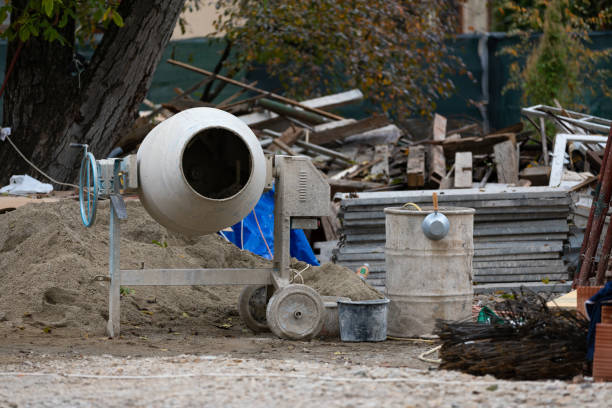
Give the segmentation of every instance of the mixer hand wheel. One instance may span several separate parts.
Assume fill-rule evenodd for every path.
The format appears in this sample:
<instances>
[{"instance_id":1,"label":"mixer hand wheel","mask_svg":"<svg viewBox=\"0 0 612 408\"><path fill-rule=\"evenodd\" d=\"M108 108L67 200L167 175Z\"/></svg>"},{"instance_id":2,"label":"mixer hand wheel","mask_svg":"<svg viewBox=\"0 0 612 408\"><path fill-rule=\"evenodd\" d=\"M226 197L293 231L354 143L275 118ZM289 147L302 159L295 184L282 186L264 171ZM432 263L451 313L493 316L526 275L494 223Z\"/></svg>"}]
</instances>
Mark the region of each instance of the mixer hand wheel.
<instances>
[{"instance_id":1,"label":"mixer hand wheel","mask_svg":"<svg viewBox=\"0 0 612 408\"><path fill-rule=\"evenodd\" d=\"M84 155L81 164L79 174L79 196L81 219L85 227L91 227L95 221L97 209L97 202L99 191L99 187L98 166L94 156L91 152L88 152L88 145L72 143L71 147L84 149Z\"/></svg>"}]
</instances>

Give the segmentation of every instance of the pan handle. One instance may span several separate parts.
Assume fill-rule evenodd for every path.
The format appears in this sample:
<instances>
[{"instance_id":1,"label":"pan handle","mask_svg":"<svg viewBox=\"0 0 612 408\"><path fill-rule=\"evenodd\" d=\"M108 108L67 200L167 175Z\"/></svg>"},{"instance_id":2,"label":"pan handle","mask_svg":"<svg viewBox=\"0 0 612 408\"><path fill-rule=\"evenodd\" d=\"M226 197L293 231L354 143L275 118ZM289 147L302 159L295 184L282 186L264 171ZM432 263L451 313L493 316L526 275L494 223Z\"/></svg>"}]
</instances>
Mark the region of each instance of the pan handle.
<instances>
[{"instance_id":1,"label":"pan handle","mask_svg":"<svg viewBox=\"0 0 612 408\"><path fill-rule=\"evenodd\" d=\"M436 192L433 192L432 196L434 212L438 212L438 197Z\"/></svg>"}]
</instances>

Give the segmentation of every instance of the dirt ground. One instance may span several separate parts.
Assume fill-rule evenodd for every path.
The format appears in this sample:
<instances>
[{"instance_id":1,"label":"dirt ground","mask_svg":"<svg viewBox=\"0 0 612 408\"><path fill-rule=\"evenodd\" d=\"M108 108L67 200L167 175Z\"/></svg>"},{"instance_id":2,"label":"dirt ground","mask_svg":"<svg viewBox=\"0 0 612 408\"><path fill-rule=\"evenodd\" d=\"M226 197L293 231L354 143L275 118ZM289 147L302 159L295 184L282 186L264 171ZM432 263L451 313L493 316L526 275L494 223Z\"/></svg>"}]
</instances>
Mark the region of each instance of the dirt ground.
<instances>
[{"instance_id":1,"label":"dirt ground","mask_svg":"<svg viewBox=\"0 0 612 408\"><path fill-rule=\"evenodd\" d=\"M121 338L109 339L103 334L107 315L108 283L94 278L108 274L108 207L102 204L95 227L86 230L80 223L76 201L31 205L0 215L0 401L0 407L43 406L55 407L90 406L259 406L282 405L311 406L314 402L334 406L500 406L603 406L612 396L612 387L607 384L551 382L512 382L437 370L437 365L417 359L419 355L437 345L431 341L390 340L380 343L343 343L336 339L315 339L308 341L288 341L277 339L269 333L254 334L241 323L236 306L241 287L128 287L121 299ZM266 267L270 262L239 249L215 235L195 239L173 235L150 219L137 202L128 202L129 220L121 226L122 268L189 267ZM361 300L380 296L347 269L334 266L311 268L301 275L323 295L339 295Z\"/></svg>"}]
</instances>

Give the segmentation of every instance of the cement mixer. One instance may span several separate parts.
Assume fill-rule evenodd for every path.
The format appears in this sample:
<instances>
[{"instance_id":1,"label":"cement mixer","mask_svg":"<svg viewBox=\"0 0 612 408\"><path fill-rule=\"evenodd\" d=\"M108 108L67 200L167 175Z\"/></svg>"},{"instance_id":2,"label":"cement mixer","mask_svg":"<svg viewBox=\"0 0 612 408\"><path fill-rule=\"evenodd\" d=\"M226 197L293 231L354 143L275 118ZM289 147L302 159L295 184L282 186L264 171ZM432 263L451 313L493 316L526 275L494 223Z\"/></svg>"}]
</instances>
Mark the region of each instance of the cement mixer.
<instances>
[{"instance_id":1,"label":"cement mixer","mask_svg":"<svg viewBox=\"0 0 612 408\"><path fill-rule=\"evenodd\" d=\"M109 316L106 330L111 338L120 334L120 286L157 285L246 285L239 298L238 309L245 324L254 331L270 330L279 337L289 339L305 339L317 335L324 322L324 304L317 292L308 286L292 283L294 273L290 268L289 237L291 228L313 229L317 227L317 217L329 215L329 186L307 156L265 156L257 138L246 124L227 112L211 108L193 108L179 113L159 124L148 134L136 154L122 158L96 160L86 145L72 144L84 151L79 177L80 212L83 223L88 228L95 222L98 198L110 198ZM119 269L120 249L120 221L128 217L122 193L137 193L146 211L158 222L171 231L192 236L214 233L240 221L254 208L262 193L275 185L274 252L272 269L155 269L123 270Z\"/></svg>"}]
</instances>

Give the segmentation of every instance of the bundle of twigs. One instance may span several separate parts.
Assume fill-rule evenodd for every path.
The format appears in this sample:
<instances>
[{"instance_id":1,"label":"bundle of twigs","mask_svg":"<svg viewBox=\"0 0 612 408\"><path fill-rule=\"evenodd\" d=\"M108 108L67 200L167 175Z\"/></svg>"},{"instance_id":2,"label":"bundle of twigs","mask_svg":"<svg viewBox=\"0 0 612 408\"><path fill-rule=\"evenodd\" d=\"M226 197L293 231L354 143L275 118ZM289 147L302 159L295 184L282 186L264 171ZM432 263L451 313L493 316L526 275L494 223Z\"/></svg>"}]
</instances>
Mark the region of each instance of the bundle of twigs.
<instances>
[{"instance_id":1,"label":"bundle of twigs","mask_svg":"<svg viewBox=\"0 0 612 408\"><path fill-rule=\"evenodd\" d=\"M524 380L555 379L570 379L579 374L583 373L586 353L586 337L589 323L582 316L573 311L557 309L551 310L546 305L546 300L536 294L514 293L514 299L507 299L497 308L505 320L504 324L484 324L468 322L438 322L438 333L443 344L439 354L442 361L440 368L461 371L476 375L490 374L498 378Z\"/></svg>"}]
</instances>

